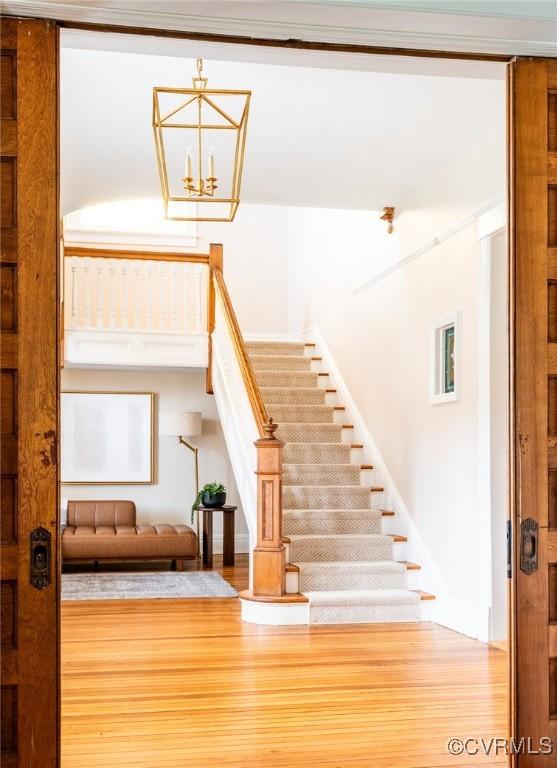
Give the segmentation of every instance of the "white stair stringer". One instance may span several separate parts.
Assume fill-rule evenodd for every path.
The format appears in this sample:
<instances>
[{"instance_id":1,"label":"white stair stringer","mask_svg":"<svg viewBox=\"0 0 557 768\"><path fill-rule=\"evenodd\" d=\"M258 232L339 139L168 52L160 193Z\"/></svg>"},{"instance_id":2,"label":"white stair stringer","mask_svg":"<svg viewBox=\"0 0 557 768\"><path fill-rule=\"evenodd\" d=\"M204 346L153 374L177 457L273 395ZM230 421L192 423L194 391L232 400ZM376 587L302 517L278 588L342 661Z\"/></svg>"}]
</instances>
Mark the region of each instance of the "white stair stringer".
<instances>
[{"instance_id":1,"label":"white stair stringer","mask_svg":"<svg viewBox=\"0 0 557 768\"><path fill-rule=\"evenodd\" d=\"M215 399L221 425L250 538L250 582L251 580L251 555L257 539L257 500L256 471L257 453L254 442L260 437L237 358L220 301L220 297L217 292L215 304L215 329L212 335L212 382Z\"/></svg>"}]
</instances>

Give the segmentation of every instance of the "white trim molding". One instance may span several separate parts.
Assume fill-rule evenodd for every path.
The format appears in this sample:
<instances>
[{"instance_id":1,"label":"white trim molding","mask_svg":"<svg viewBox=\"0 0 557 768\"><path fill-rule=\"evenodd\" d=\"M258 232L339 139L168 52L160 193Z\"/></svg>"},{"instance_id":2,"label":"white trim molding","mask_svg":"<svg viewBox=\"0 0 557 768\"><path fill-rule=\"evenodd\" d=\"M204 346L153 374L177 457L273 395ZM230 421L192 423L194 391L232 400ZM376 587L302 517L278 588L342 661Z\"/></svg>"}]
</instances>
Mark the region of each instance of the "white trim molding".
<instances>
[{"instance_id":1,"label":"white trim molding","mask_svg":"<svg viewBox=\"0 0 557 768\"><path fill-rule=\"evenodd\" d=\"M200 33L218 36L231 35L243 38L248 45L251 38L344 44L377 47L492 54L557 57L554 21L545 19L514 18L443 13L395 8L367 7L354 3L330 2L216 2L200 4L193 1L177 3L159 1L148 8L143 3L139 8L133 0L121 0L115 8L113 3L93 4L88 0L74 0L70 3L53 0L4 0L2 11L8 15L42 17L78 23L100 24L168 30L186 33Z\"/></svg>"},{"instance_id":2,"label":"white trim molding","mask_svg":"<svg viewBox=\"0 0 557 768\"><path fill-rule=\"evenodd\" d=\"M128 367L141 368L206 368L208 359L208 333L153 333L114 331L66 330L64 336L64 357L67 367L100 367L124 369Z\"/></svg>"},{"instance_id":3,"label":"white trim molding","mask_svg":"<svg viewBox=\"0 0 557 768\"><path fill-rule=\"evenodd\" d=\"M490 216L495 220L499 220L500 212L504 210L504 200L498 197L476 209L463 219L428 242L393 264L389 267L375 275L352 291L353 295L358 295L425 254L434 248L455 236L468 227L474 221L478 222L478 226L489 227Z\"/></svg>"}]
</instances>

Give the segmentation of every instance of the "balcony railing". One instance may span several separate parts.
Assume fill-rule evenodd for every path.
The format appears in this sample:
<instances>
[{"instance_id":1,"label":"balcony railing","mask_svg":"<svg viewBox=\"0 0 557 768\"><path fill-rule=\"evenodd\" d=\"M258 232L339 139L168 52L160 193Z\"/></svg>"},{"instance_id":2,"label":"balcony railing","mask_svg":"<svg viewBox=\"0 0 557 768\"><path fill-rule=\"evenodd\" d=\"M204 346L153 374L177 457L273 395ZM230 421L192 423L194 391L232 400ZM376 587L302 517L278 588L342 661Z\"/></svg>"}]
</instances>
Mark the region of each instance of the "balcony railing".
<instances>
[{"instance_id":1,"label":"balcony railing","mask_svg":"<svg viewBox=\"0 0 557 768\"><path fill-rule=\"evenodd\" d=\"M207 363L207 328L208 254L163 254L95 249L66 248L64 262L64 305L65 359L70 364L174 365L178 367L205 367Z\"/></svg>"},{"instance_id":2,"label":"balcony railing","mask_svg":"<svg viewBox=\"0 0 557 768\"><path fill-rule=\"evenodd\" d=\"M207 325L207 291L208 271L207 264L185 260L177 261L132 258L130 253L130 257L65 255L65 330L91 330L132 331L150 333L204 333Z\"/></svg>"}]
</instances>

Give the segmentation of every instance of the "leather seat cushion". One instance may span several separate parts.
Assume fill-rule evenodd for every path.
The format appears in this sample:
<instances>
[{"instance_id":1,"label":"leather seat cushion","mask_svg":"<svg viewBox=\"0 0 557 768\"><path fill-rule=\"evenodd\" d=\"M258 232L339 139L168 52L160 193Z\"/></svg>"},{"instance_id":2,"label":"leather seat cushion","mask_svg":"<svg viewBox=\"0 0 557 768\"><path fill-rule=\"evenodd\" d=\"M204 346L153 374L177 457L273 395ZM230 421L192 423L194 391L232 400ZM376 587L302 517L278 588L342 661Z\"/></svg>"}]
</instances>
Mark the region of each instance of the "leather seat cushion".
<instances>
[{"instance_id":1,"label":"leather seat cushion","mask_svg":"<svg viewBox=\"0 0 557 768\"><path fill-rule=\"evenodd\" d=\"M158 524L133 526L125 525L92 527L87 525L66 527L62 536L62 558L67 559L90 559L115 558L119 559L134 558L153 558L170 559L195 557L197 549L197 536L191 528L185 525Z\"/></svg>"},{"instance_id":2,"label":"leather seat cushion","mask_svg":"<svg viewBox=\"0 0 557 768\"><path fill-rule=\"evenodd\" d=\"M69 500L67 521L69 526L90 526L94 527L105 526L117 526L121 525L136 526L136 507L134 502L130 500Z\"/></svg>"}]
</instances>

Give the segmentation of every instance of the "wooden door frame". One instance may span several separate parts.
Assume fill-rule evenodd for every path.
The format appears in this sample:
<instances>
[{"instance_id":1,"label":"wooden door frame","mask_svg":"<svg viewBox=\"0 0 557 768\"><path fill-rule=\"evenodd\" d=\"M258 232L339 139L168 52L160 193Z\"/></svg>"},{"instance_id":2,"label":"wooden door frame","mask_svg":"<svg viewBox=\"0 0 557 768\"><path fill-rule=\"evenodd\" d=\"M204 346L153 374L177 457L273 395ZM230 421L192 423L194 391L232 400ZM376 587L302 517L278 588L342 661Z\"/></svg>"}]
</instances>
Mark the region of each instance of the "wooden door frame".
<instances>
[{"instance_id":1,"label":"wooden door frame","mask_svg":"<svg viewBox=\"0 0 557 768\"><path fill-rule=\"evenodd\" d=\"M106 24L85 23L57 20L57 25L62 28L131 35L138 35L237 45L349 53L369 55L397 56L499 62L507 64L507 162L508 166L507 183L508 219L507 225L508 239L508 274L509 280L508 295L509 305L508 309L509 329L509 463L508 472L510 488L509 517L512 523L514 544L513 576L509 581L509 682L509 735L516 734L516 607L517 591L514 573L516 567L517 513L516 496L517 484L520 480L515 464L516 457L515 410L515 351L514 336L516 312L514 282L516 270L516 258L514 236L514 220L515 214L513 192L514 176L513 153L514 138L513 105L512 93L513 87L513 63L516 57L509 55L466 53L455 51L437 51L344 44L338 44L297 40L283 40L259 38L249 38L237 35L221 35ZM516 759L512 756L509 764L514 765Z\"/></svg>"}]
</instances>

